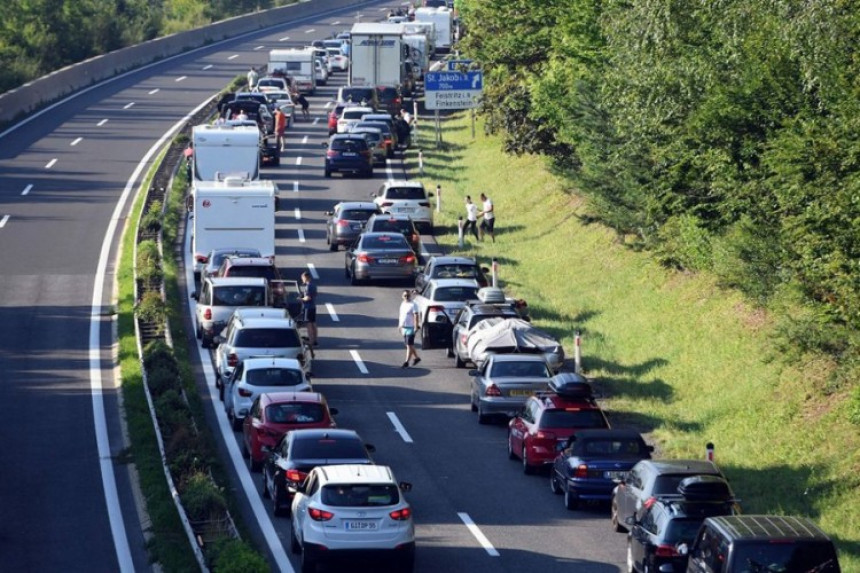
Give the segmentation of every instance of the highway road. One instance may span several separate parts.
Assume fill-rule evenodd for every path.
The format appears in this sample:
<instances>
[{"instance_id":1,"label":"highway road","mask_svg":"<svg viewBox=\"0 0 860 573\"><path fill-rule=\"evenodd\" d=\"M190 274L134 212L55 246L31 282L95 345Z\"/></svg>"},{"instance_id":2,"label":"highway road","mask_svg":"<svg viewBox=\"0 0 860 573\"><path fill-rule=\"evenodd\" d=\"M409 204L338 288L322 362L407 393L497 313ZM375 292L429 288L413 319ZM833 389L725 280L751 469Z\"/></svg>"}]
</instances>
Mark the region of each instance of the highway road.
<instances>
[{"instance_id":1,"label":"highway road","mask_svg":"<svg viewBox=\"0 0 860 573\"><path fill-rule=\"evenodd\" d=\"M157 143L195 109L251 65L263 65L268 49L301 43L348 28L355 19L355 10L325 15L184 54L128 74L69 99L0 136L0 264L0 368L3 373L0 431L7 439L0 460L0 560L7 571L143 571L149 568L128 470L121 460L124 449L113 370L110 308L118 233L125 223L129 198ZM298 122L288 132L288 149L279 168L265 171L280 185L283 207L278 234L278 263L292 277L308 267L319 276L321 345L317 354L315 386L340 410L338 425L355 429L377 447L376 461L392 466L399 479L415 484L409 498L416 512L418 571L617 571L624 562L624 537L610 532L605 506L569 512L549 490L546 476L527 476L505 455L505 426L479 426L468 407L467 376L439 351L425 351L420 367L401 370L403 347L395 326L401 286L349 286L343 274L343 254L326 250L323 212L342 199L366 198L386 177L404 177L403 164L396 159L372 180L322 178L325 105L345 76L337 73L312 101L313 122ZM259 496L259 475L248 472L213 390L208 358L201 353L201 389L209 392L214 424L236 469L235 486L249 494L244 512L276 568L287 571L298 564L288 553L289 519L274 518ZM378 4L362 11L363 21L382 18L390 5Z\"/></svg>"}]
</instances>

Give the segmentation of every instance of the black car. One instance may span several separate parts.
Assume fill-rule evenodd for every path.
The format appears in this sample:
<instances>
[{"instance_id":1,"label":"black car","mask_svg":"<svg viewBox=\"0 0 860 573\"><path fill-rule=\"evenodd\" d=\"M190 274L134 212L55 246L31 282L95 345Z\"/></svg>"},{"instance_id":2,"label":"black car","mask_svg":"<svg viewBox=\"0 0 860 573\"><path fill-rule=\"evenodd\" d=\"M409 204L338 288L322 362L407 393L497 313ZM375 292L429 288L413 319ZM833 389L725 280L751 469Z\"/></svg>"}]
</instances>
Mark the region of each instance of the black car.
<instances>
[{"instance_id":1,"label":"black car","mask_svg":"<svg viewBox=\"0 0 860 573\"><path fill-rule=\"evenodd\" d=\"M332 210L325 213L328 217L326 231L326 241L331 251L337 251L340 245L348 246L354 242L364 229L367 222L373 215L379 213L378 205L371 202L342 202L335 205Z\"/></svg>"},{"instance_id":2,"label":"black car","mask_svg":"<svg viewBox=\"0 0 860 573\"><path fill-rule=\"evenodd\" d=\"M373 87L367 86L344 86L339 89L338 96L338 102L344 102L365 105L379 110L380 106L377 94Z\"/></svg>"},{"instance_id":3,"label":"black car","mask_svg":"<svg viewBox=\"0 0 860 573\"><path fill-rule=\"evenodd\" d=\"M242 100L234 100L224 105L221 112L221 117L225 120L239 119L243 111L248 119L256 122L261 132L266 135L270 135L274 133L274 117L266 105L260 103L252 99L246 99Z\"/></svg>"},{"instance_id":4,"label":"black car","mask_svg":"<svg viewBox=\"0 0 860 573\"><path fill-rule=\"evenodd\" d=\"M262 485L262 497L271 498L274 516L281 515L284 511L288 511L298 485L302 483L311 469L318 466L340 464L373 464L370 454L376 450L371 444L365 444L356 431L344 429L298 429L289 432L280 440L276 447L270 450L263 466Z\"/></svg>"},{"instance_id":5,"label":"black car","mask_svg":"<svg viewBox=\"0 0 860 573\"><path fill-rule=\"evenodd\" d=\"M362 134L356 134L342 133L331 136L327 145L324 172L326 178L330 177L333 172L341 172L356 173L367 178L373 177L373 156L367 140Z\"/></svg>"},{"instance_id":6,"label":"black car","mask_svg":"<svg viewBox=\"0 0 860 573\"><path fill-rule=\"evenodd\" d=\"M685 571L687 566L687 550L692 544L704 520L709 517L733 515L738 509L727 483L721 478L714 476L692 476L682 480L675 495L658 496L648 499L636 515L628 519L628 567L637 572L648 571Z\"/></svg>"},{"instance_id":7,"label":"black car","mask_svg":"<svg viewBox=\"0 0 860 573\"><path fill-rule=\"evenodd\" d=\"M393 116L400 113L400 110L403 104L403 100L400 88L393 86L377 86L376 90L379 103L379 108L384 110Z\"/></svg>"},{"instance_id":8,"label":"black car","mask_svg":"<svg viewBox=\"0 0 860 573\"><path fill-rule=\"evenodd\" d=\"M397 232L402 233L420 260L420 254L422 251L422 247L420 234L414 222L410 216L406 214L376 214L369 218L365 227L365 232Z\"/></svg>"}]
</instances>

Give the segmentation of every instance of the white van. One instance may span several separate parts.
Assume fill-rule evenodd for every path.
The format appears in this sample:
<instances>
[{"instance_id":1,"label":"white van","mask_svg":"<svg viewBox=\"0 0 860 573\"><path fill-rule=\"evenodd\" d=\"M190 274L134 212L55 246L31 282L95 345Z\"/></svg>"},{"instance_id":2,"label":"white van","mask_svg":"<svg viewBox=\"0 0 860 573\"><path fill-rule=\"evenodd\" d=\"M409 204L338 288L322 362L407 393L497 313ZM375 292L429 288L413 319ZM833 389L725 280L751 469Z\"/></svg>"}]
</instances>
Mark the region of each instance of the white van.
<instances>
[{"instance_id":1,"label":"white van","mask_svg":"<svg viewBox=\"0 0 860 573\"><path fill-rule=\"evenodd\" d=\"M194 181L214 181L231 177L237 177L248 180L257 180L260 176L260 131L256 125L199 125L192 128L193 153L192 176Z\"/></svg>"}]
</instances>

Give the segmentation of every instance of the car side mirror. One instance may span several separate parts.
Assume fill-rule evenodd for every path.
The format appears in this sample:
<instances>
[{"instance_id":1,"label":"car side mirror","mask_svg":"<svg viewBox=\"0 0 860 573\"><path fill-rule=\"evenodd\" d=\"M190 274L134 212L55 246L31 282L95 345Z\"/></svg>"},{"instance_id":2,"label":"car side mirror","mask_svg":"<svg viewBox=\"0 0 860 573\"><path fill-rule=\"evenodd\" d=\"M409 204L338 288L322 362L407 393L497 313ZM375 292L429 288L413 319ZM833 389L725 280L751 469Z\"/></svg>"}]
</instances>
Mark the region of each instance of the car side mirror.
<instances>
[{"instance_id":1,"label":"car side mirror","mask_svg":"<svg viewBox=\"0 0 860 573\"><path fill-rule=\"evenodd\" d=\"M412 489L412 483L403 481L404 482L399 482L399 489L404 492L410 492Z\"/></svg>"},{"instance_id":2,"label":"car side mirror","mask_svg":"<svg viewBox=\"0 0 860 573\"><path fill-rule=\"evenodd\" d=\"M331 211L327 211L323 213L328 216L333 216L334 213Z\"/></svg>"},{"instance_id":3,"label":"car side mirror","mask_svg":"<svg viewBox=\"0 0 860 573\"><path fill-rule=\"evenodd\" d=\"M267 455L269 455L273 453L273 448L270 446L266 445L262 445L261 448L261 452Z\"/></svg>"},{"instance_id":4,"label":"car side mirror","mask_svg":"<svg viewBox=\"0 0 860 573\"><path fill-rule=\"evenodd\" d=\"M307 478L301 482L301 483L297 484L296 488L298 493L305 493L306 491Z\"/></svg>"},{"instance_id":5,"label":"car side mirror","mask_svg":"<svg viewBox=\"0 0 860 573\"><path fill-rule=\"evenodd\" d=\"M428 192L427 195L429 197L433 197L435 196L433 192Z\"/></svg>"},{"instance_id":6,"label":"car side mirror","mask_svg":"<svg viewBox=\"0 0 860 573\"><path fill-rule=\"evenodd\" d=\"M468 376L479 376L480 374L479 370L475 369L467 371Z\"/></svg>"},{"instance_id":7,"label":"car side mirror","mask_svg":"<svg viewBox=\"0 0 860 573\"><path fill-rule=\"evenodd\" d=\"M655 451L655 447L653 445L649 445L646 447L647 451L652 453Z\"/></svg>"}]
</instances>

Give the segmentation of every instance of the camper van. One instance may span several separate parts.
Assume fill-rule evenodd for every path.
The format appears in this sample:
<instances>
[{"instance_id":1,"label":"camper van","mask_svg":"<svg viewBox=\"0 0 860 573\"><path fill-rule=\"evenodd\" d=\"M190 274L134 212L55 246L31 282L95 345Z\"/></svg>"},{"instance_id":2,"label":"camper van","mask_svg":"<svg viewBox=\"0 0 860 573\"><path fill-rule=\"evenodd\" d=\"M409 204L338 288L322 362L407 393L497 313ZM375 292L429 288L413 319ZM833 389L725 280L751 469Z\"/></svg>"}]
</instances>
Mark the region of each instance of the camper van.
<instances>
[{"instance_id":1,"label":"camper van","mask_svg":"<svg viewBox=\"0 0 860 573\"><path fill-rule=\"evenodd\" d=\"M225 125L197 125L192 128L193 153L192 172L193 181L212 181L233 177L249 180L257 180L260 176L260 131L256 126L250 125L231 126Z\"/></svg>"},{"instance_id":2,"label":"camper van","mask_svg":"<svg viewBox=\"0 0 860 573\"><path fill-rule=\"evenodd\" d=\"M267 70L269 75L279 75L291 78L293 87L300 92L313 95L317 82L317 76L314 63L315 53L315 48L306 48L304 49L275 49L270 51Z\"/></svg>"}]
</instances>

